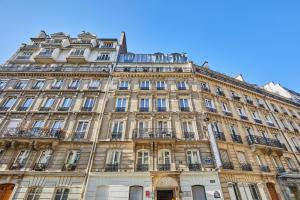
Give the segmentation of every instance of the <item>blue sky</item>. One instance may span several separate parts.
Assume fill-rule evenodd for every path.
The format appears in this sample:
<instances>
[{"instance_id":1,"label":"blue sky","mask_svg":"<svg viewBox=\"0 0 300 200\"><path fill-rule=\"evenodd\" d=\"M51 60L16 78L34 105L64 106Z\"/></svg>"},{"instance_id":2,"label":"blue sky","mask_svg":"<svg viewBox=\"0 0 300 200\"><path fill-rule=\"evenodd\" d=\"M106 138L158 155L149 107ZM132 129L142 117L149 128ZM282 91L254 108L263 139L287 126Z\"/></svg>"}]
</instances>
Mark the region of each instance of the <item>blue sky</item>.
<instances>
[{"instance_id":1,"label":"blue sky","mask_svg":"<svg viewBox=\"0 0 300 200\"><path fill-rule=\"evenodd\" d=\"M0 64L8 59L23 42L27 42L29 38L35 35L42 29L50 33L63 31L75 36L83 30L95 33L100 37L119 37L121 31L126 31L128 51L139 53L146 53L163 52L167 53L178 52L186 52L191 60L198 64L208 61L211 68L232 76L243 74L246 81L260 85L271 81L278 82L289 88L300 92L299 76L300 72L300 1L252 0L253 1L213 0L188 0L182 1L172 0L152 0L145 1L139 0L79 1L73 0L45 1L35 0L29 1L0 0L0 44Z\"/></svg>"}]
</instances>

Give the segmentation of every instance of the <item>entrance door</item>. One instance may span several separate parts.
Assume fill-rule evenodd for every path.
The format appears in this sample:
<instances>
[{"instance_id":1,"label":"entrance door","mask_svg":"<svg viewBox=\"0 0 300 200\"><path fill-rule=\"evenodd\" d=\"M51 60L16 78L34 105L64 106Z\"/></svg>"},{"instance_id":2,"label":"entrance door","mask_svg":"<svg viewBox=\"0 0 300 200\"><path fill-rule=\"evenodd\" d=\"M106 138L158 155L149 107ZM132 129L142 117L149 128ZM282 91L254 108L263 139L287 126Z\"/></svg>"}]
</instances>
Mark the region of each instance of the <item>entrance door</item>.
<instances>
[{"instance_id":1,"label":"entrance door","mask_svg":"<svg viewBox=\"0 0 300 200\"><path fill-rule=\"evenodd\" d=\"M276 192L276 191L275 187L273 183L268 183L266 184L270 195L272 200L279 200L279 198Z\"/></svg>"},{"instance_id":2,"label":"entrance door","mask_svg":"<svg viewBox=\"0 0 300 200\"><path fill-rule=\"evenodd\" d=\"M292 193L295 200L300 199L299 189L298 191L297 186L289 186L291 193Z\"/></svg>"},{"instance_id":3,"label":"entrance door","mask_svg":"<svg viewBox=\"0 0 300 200\"><path fill-rule=\"evenodd\" d=\"M206 197L205 190L204 186L198 185L194 185L196 186L192 186L192 190L193 200L204 200L208 199Z\"/></svg>"},{"instance_id":4,"label":"entrance door","mask_svg":"<svg viewBox=\"0 0 300 200\"><path fill-rule=\"evenodd\" d=\"M173 200L173 190L158 190L157 193L157 200Z\"/></svg>"},{"instance_id":5,"label":"entrance door","mask_svg":"<svg viewBox=\"0 0 300 200\"><path fill-rule=\"evenodd\" d=\"M0 185L0 200L9 200L10 197L14 188L14 184L2 184L4 185Z\"/></svg>"}]
</instances>

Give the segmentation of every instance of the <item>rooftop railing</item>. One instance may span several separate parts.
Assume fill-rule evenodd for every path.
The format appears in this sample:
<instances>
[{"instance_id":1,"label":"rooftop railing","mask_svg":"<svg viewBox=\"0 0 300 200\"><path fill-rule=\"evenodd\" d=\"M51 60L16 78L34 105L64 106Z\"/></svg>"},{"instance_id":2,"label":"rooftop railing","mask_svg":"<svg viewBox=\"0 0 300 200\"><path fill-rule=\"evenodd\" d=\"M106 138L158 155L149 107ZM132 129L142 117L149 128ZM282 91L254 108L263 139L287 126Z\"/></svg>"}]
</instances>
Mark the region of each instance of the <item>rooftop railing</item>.
<instances>
[{"instance_id":1,"label":"rooftop railing","mask_svg":"<svg viewBox=\"0 0 300 200\"><path fill-rule=\"evenodd\" d=\"M192 68L186 67L115 67L114 70L116 72L137 72L141 73L146 72L167 72L165 73L172 72L192 72Z\"/></svg>"}]
</instances>

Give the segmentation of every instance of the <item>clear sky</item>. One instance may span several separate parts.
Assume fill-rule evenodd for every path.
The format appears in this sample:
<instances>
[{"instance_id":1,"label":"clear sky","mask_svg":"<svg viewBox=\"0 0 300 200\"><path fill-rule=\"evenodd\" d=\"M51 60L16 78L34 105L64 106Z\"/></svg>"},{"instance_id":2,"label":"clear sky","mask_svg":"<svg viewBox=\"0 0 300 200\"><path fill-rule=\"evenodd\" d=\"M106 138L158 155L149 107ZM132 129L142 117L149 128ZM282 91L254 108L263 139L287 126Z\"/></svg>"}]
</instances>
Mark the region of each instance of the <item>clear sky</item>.
<instances>
[{"instance_id":1,"label":"clear sky","mask_svg":"<svg viewBox=\"0 0 300 200\"><path fill-rule=\"evenodd\" d=\"M35 0L0 0L0 64L8 59L23 42L27 42L30 37L34 36L42 29L49 33L63 31L75 36L83 30L94 33L101 37L119 37L121 31L126 31L128 51L139 53L149 53L162 52L166 53L179 52L186 52L191 60L198 64L208 61L211 68L220 72L233 76L243 74L246 81L260 85L271 81L278 82L289 88L300 92L300 1L296 0L279 1L275 0L254 0L250 1L230 0L151 0L100 0L96 1L56 0L47 1Z\"/></svg>"}]
</instances>

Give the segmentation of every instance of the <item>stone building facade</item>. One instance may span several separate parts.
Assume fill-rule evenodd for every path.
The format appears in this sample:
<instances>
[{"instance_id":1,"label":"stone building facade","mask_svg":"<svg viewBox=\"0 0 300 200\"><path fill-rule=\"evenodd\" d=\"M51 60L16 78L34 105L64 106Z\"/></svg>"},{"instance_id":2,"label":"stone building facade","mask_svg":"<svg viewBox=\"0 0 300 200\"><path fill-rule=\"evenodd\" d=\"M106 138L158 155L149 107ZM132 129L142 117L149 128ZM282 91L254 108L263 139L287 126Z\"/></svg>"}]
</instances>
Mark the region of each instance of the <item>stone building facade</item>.
<instances>
[{"instance_id":1,"label":"stone building facade","mask_svg":"<svg viewBox=\"0 0 300 200\"><path fill-rule=\"evenodd\" d=\"M83 32L74 38L62 32L48 35L43 30L28 44L23 44L10 59L0 67L0 199L128 199L132 200L145 199L182 199L186 200L199 199L265 200L270 199L299 199L300 178L299 173L300 153L300 106L297 102L246 82L241 77L233 78L212 70L205 65L199 66L188 60L184 53L162 54L136 54L127 52L126 37L122 31L120 38L100 38L88 32Z\"/></svg>"}]
</instances>

